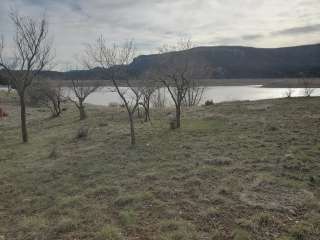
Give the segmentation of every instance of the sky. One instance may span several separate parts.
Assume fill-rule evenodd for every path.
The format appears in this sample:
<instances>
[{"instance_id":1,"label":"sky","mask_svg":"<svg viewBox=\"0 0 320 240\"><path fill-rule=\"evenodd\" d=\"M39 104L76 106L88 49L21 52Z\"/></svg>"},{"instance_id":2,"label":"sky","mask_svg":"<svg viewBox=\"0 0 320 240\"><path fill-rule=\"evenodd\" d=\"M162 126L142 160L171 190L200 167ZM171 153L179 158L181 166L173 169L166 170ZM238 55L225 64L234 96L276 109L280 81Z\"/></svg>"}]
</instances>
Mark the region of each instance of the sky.
<instances>
[{"instance_id":1,"label":"sky","mask_svg":"<svg viewBox=\"0 0 320 240\"><path fill-rule=\"evenodd\" d=\"M68 66L77 64L77 60L82 53L87 43L93 43L99 36L103 35L107 42L111 44L133 39L140 54L155 53L162 44L173 44L183 38L191 39L196 46L239 45L258 47L281 47L307 44L320 43L320 0L113 0L0 0L0 33L8 44L12 43L14 32L14 27L9 17L11 9L17 9L20 14L38 18L45 12L49 22L49 31L53 41L56 58L56 69L64 69Z\"/></svg>"}]
</instances>

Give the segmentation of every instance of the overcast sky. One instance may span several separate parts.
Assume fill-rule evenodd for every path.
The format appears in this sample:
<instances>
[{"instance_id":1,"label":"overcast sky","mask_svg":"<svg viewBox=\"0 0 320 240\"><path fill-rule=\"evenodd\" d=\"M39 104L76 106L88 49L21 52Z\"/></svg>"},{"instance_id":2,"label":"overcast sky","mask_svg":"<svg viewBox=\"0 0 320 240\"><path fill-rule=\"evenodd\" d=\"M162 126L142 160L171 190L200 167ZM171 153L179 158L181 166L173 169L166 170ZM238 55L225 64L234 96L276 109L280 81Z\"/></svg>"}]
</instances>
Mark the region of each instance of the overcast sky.
<instances>
[{"instance_id":1,"label":"overcast sky","mask_svg":"<svg viewBox=\"0 0 320 240\"><path fill-rule=\"evenodd\" d=\"M56 51L56 60L59 64L60 69L68 63L73 63L74 56L81 54L85 43L91 43L101 34L111 43L130 39L134 39L140 53L146 54L154 51L162 44L175 42L182 37L191 39L198 45L244 45L258 47L277 47L316 43L320 43L320 0L112 0L0 0L0 34L4 35L7 42L11 41L14 30L8 15L11 9L16 8L22 14L35 17L39 17L44 10L47 14L50 25L50 32L54 39L54 47Z\"/></svg>"}]
</instances>

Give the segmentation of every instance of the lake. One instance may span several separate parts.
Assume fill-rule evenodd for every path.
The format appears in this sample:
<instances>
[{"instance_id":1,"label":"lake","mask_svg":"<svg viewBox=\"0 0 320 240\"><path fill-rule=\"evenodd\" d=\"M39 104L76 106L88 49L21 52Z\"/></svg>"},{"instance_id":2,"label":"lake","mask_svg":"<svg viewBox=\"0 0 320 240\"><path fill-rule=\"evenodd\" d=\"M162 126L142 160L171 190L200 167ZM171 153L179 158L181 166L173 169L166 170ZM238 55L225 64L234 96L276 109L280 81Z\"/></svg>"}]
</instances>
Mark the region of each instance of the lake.
<instances>
[{"instance_id":1,"label":"lake","mask_svg":"<svg viewBox=\"0 0 320 240\"><path fill-rule=\"evenodd\" d=\"M281 98L285 97L286 88L264 88L258 85L253 85L249 86L211 86L207 87L204 93L201 102L202 105L206 100L212 100L216 103L232 101L255 100ZM111 103L122 103L120 98L116 92L111 92L110 88L104 88L97 92L94 93L88 97L87 102L88 103L99 105L108 105ZM303 88L293 88L293 97L304 96ZM161 90L164 95L166 95L166 99L170 101L170 97L167 91L163 88ZM313 96L320 96L320 88L316 88L312 95ZM123 90L126 88L122 88Z\"/></svg>"},{"instance_id":2,"label":"lake","mask_svg":"<svg viewBox=\"0 0 320 240\"><path fill-rule=\"evenodd\" d=\"M247 86L208 86L205 91L202 98L201 105L207 100L211 100L216 103L232 101L257 100L266 99L281 98L285 97L286 88L264 88L259 85L251 85ZM97 92L93 93L87 98L86 103L97 105L102 105L107 106L114 103L121 104L122 102L120 98L117 93L112 87L104 87ZM303 88L293 88L293 97L303 96ZM167 104L170 104L170 97L165 88L160 89L162 94L166 96ZM316 88L312 95L315 96L320 96L320 88ZM6 87L0 87L0 90L6 90ZM121 90L126 90L126 88L122 86ZM67 88L65 93L70 94Z\"/></svg>"}]
</instances>

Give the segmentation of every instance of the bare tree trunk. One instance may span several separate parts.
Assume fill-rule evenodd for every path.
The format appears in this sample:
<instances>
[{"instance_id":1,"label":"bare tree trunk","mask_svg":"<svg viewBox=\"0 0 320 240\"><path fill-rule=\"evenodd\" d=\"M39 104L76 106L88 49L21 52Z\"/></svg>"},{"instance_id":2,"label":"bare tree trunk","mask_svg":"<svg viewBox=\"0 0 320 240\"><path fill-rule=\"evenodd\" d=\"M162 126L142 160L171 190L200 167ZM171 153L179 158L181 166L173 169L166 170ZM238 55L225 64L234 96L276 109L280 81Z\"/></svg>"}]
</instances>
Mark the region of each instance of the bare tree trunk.
<instances>
[{"instance_id":1,"label":"bare tree trunk","mask_svg":"<svg viewBox=\"0 0 320 240\"><path fill-rule=\"evenodd\" d=\"M149 111L146 107L145 109L145 122L151 121L150 120Z\"/></svg>"},{"instance_id":2,"label":"bare tree trunk","mask_svg":"<svg viewBox=\"0 0 320 240\"><path fill-rule=\"evenodd\" d=\"M176 107L176 128L180 128L181 124L181 106L179 103Z\"/></svg>"},{"instance_id":3,"label":"bare tree trunk","mask_svg":"<svg viewBox=\"0 0 320 240\"><path fill-rule=\"evenodd\" d=\"M61 104L60 100L58 100L57 105L57 116L60 116L61 112Z\"/></svg>"},{"instance_id":4,"label":"bare tree trunk","mask_svg":"<svg viewBox=\"0 0 320 240\"><path fill-rule=\"evenodd\" d=\"M150 99L148 99L147 102L146 109L147 107L146 114L146 121L151 121L150 116Z\"/></svg>"},{"instance_id":5,"label":"bare tree trunk","mask_svg":"<svg viewBox=\"0 0 320 240\"><path fill-rule=\"evenodd\" d=\"M130 78L127 78L128 73L132 72L126 67L132 62L135 57L135 47L132 41L127 41L123 46L119 46L115 44L113 47L107 47L105 39L101 36L97 41L95 46L88 46L87 50L87 54L90 60L88 62L88 66L90 66L90 62L92 61L97 64L105 71L110 72L110 79L112 82L127 111L130 124L131 145L135 145L134 117L135 112L138 107L138 116L140 115L139 104L140 99L141 95L140 91L134 87L130 86L129 81ZM118 80L124 77L127 79L127 85L131 91L134 95L135 101L131 102L129 98L126 96L126 92L119 90Z\"/></svg>"},{"instance_id":6,"label":"bare tree trunk","mask_svg":"<svg viewBox=\"0 0 320 240\"><path fill-rule=\"evenodd\" d=\"M142 104L144 111L144 119L145 117L144 121L146 122L151 121L150 116L150 105L149 103L145 103L143 104Z\"/></svg>"},{"instance_id":7,"label":"bare tree trunk","mask_svg":"<svg viewBox=\"0 0 320 240\"><path fill-rule=\"evenodd\" d=\"M28 136L26 122L26 108L24 94L19 94L20 102L20 109L21 125L22 139L24 143L28 142Z\"/></svg>"},{"instance_id":8,"label":"bare tree trunk","mask_svg":"<svg viewBox=\"0 0 320 240\"><path fill-rule=\"evenodd\" d=\"M139 107L137 108L138 112L137 110L138 117L140 120L141 116L140 108Z\"/></svg>"},{"instance_id":9,"label":"bare tree trunk","mask_svg":"<svg viewBox=\"0 0 320 240\"><path fill-rule=\"evenodd\" d=\"M131 145L135 145L135 134L134 125L133 118L132 114L129 113L130 128L131 140Z\"/></svg>"},{"instance_id":10,"label":"bare tree trunk","mask_svg":"<svg viewBox=\"0 0 320 240\"><path fill-rule=\"evenodd\" d=\"M61 113L60 102L58 99L56 103L54 103L54 105L57 118L60 114Z\"/></svg>"},{"instance_id":11,"label":"bare tree trunk","mask_svg":"<svg viewBox=\"0 0 320 240\"><path fill-rule=\"evenodd\" d=\"M86 114L84 106L82 102L79 103L79 108L78 106L80 115L80 120L82 120L86 119Z\"/></svg>"},{"instance_id":12,"label":"bare tree trunk","mask_svg":"<svg viewBox=\"0 0 320 240\"><path fill-rule=\"evenodd\" d=\"M53 112L53 117L59 117L61 113L61 109L60 102L58 99L57 102L53 101L53 110L52 114Z\"/></svg>"},{"instance_id":13,"label":"bare tree trunk","mask_svg":"<svg viewBox=\"0 0 320 240\"><path fill-rule=\"evenodd\" d=\"M8 82L7 88L7 92L10 93L12 88L11 83L11 79L9 79Z\"/></svg>"}]
</instances>

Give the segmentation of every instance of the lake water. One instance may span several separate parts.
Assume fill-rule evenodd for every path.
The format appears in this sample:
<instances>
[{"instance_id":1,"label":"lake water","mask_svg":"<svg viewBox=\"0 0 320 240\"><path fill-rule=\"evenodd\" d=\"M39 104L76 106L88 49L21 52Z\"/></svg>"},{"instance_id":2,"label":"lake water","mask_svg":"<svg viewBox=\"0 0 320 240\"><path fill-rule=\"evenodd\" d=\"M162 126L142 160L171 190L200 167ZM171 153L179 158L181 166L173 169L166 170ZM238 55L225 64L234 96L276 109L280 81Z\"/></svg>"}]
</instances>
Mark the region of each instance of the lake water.
<instances>
[{"instance_id":1,"label":"lake water","mask_svg":"<svg viewBox=\"0 0 320 240\"><path fill-rule=\"evenodd\" d=\"M285 88L264 88L260 86L255 85L253 86L211 86L207 87L204 93L201 102L202 105L206 100L213 100L215 103L232 101L255 100L281 98L285 97L287 89ZM88 103L99 105L108 105L111 103L122 103L120 98L116 92L110 92L113 91L109 88L104 88L97 92L94 93L88 97L87 102ZM296 88L292 90L293 92L292 97L304 96L304 93L302 88ZM166 97L170 105L170 96L164 87L161 91ZM320 96L320 88L316 88L312 95L313 96ZM122 90L126 90L123 87Z\"/></svg>"},{"instance_id":2,"label":"lake water","mask_svg":"<svg viewBox=\"0 0 320 240\"><path fill-rule=\"evenodd\" d=\"M250 86L211 86L207 87L203 95L201 103L202 104L207 100L213 100L215 103L232 101L255 100L281 98L285 97L287 89L285 88L264 88L258 85L252 85ZM93 93L87 98L86 103L98 105L102 105L107 106L114 103L121 104L122 102L120 98L117 93L112 87L104 87L98 91ZM303 96L304 94L302 88L294 88L292 96L294 97ZM167 91L164 88L160 90L163 95L165 95L168 102L166 103L170 104L170 97ZM320 96L320 88L316 88L312 95L313 96ZM6 90L6 87L0 87L0 90ZM70 94L68 90L66 88L66 93ZM126 88L121 88L122 90L126 90Z\"/></svg>"}]
</instances>

